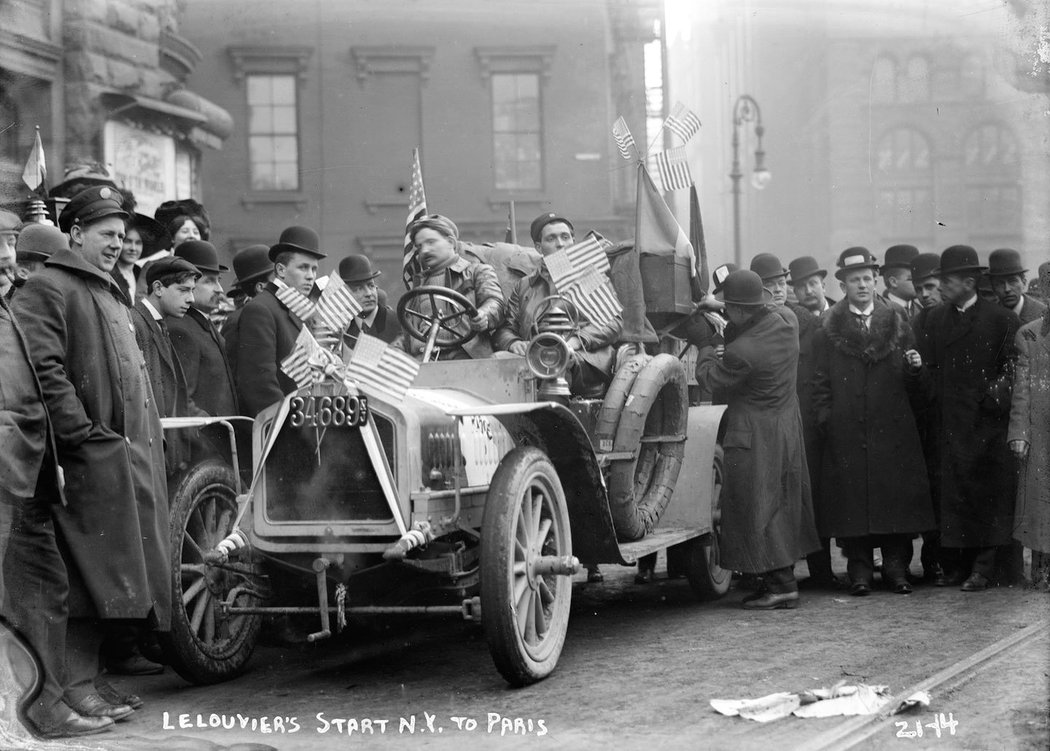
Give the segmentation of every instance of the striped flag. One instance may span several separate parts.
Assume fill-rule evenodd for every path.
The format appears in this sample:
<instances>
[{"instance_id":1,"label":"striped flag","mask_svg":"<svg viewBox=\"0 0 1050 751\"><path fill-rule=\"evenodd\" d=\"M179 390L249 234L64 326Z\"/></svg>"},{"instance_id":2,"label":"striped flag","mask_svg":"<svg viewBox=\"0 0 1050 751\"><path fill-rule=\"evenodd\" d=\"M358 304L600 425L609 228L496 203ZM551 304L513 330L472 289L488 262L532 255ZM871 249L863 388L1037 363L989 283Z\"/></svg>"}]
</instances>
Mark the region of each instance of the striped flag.
<instances>
[{"instance_id":1,"label":"striped flag","mask_svg":"<svg viewBox=\"0 0 1050 751\"><path fill-rule=\"evenodd\" d=\"M589 269L582 277L579 282L566 290L565 294L581 311L590 322L599 325L605 325L613 320L622 313L623 309L608 278L603 274L593 269Z\"/></svg>"},{"instance_id":2,"label":"striped flag","mask_svg":"<svg viewBox=\"0 0 1050 751\"><path fill-rule=\"evenodd\" d=\"M47 174L45 156L40 135L39 126L37 126L34 143L22 175L23 182L32 190L42 195L46 194L46 178Z\"/></svg>"},{"instance_id":3,"label":"striped flag","mask_svg":"<svg viewBox=\"0 0 1050 751\"><path fill-rule=\"evenodd\" d=\"M612 133L621 154L624 159L630 160L634 157L637 150L635 142L623 116L619 116L612 126Z\"/></svg>"},{"instance_id":4,"label":"striped flag","mask_svg":"<svg viewBox=\"0 0 1050 751\"><path fill-rule=\"evenodd\" d=\"M643 164L639 164L638 171L636 214L635 225L635 247L640 255L675 255L687 260L689 264L691 277L697 274L695 253L689 238L679 225Z\"/></svg>"},{"instance_id":5,"label":"striped flag","mask_svg":"<svg viewBox=\"0 0 1050 751\"><path fill-rule=\"evenodd\" d=\"M665 121L664 126L682 140L683 144L688 142L700 129L701 123L697 115L686 107L681 102L677 102L672 111Z\"/></svg>"},{"instance_id":6,"label":"striped flag","mask_svg":"<svg viewBox=\"0 0 1050 751\"><path fill-rule=\"evenodd\" d=\"M579 283L582 277L591 269L603 274L609 273L610 267L607 255L601 245L595 237L589 235L584 241L546 256L542 259L556 287L560 290L565 290Z\"/></svg>"},{"instance_id":7,"label":"striped flag","mask_svg":"<svg viewBox=\"0 0 1050 751\"><path fill-rule=\"evenodd\" d=\"M308 320L315 313L315 305L311 300L296 289L286 286L278 289L276 293L277 299L291 312L302 321Z\"/></svg>"},{"instance_id":8,"label":"striped flag","mask_svg":"<svg viewBox=\"0 0 1050 751\"><path fill-rule=\"evenodd\" d=\"M685 151L685 146L668 149L655 155L656 166L665 192L671 192L677 190L689 188L693 183Z\"/></svg>"},{"instance_id":9,"label":"striped flag","mask_svg":"<svg viewBox=\"0 0 1050 751\"><path fill-rule=\"evenodd\" d=\"M298 388L303 388L311 385L315 380L314 370L311 364L311 360L317 360L321 349L308 328L304 326L300 331L291 352L281 363L281 370L296 383Z\"/></svg>"},{"instance_id":10,"label":"striped flag","mask_svg":"<svg viewBox=\"0 0 1050 751\"><path fill-rule=\"evenodd\" d=\"M415 251L408 230L412 223L427 214L427 208L418 147L413 150L413 160L411 182L409 197L409 208L406 220L406 231L404 243L402 270L402 275L406 288L410 288L412 277L412 267L415 260Z\"/></svg>"},{"instance_id":11,"label":"striped flag","mask_svg":"<svg viewBox=\"0 0 1050 751\"><path fill-rule=\"evenodd\" d=\"M338 274L331 274L318 302L315 312L318 320L333 332L341 332L362 309L360 304L353 296L348 287Z\"/></svg>"},{"instance_id":12,"label":"striped flag","mask_svg":"<svg viewBox=\"0 0 1050 751\"><path fill-rule=\"evenodd\" d=\"M390 346L378 338L362 333L359 337L346 370L347 377L356 381L359 389L369 395L377 395L395 403L403 402L407 391L411 386L420 368L420 363L405 353Z\"/></svg>"}]
</instances>

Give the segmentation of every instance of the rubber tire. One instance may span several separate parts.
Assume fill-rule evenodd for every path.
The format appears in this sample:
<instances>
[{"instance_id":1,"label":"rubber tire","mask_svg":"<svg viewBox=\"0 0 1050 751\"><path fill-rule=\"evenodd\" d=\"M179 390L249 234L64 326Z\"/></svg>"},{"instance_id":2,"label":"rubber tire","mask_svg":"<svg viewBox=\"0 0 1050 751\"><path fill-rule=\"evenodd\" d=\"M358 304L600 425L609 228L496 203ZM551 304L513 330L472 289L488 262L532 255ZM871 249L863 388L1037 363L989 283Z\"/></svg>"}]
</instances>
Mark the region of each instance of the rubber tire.
<instances>
[{"instance_id":1,"label":"rubber tire","mask_svg":"<svg viewBox=\"0 0 1050 751\"><path fill-rule=\"evenodd\" d=\"M722 447L716 445L713 457L713 469L711 497L712 531L709 539L697 538L668 549L669 560L673 558L675 568L684 573L695 595L702 601L716 600L725 595L730 588L732 572L717 565L720 528L719 520L722 484L724 477L724 457Z\"/></svg>"},{"instance_id":2,"label":"rubber tire","mask_svg":"<svg viewBox=\"0 0 1050 751\"><path fill-rule=\"evenodd\" d=\"M572 577L553 575L533 577L526 571L515 575L514 564L526 560L518 551L519 533L539 531L522 512L524 498L539 489L543 492L540 519L551 521L544 545L536 550L541 555L571 556L571 530L565 498L557 473L545 453L534 447L517 447L507 454L498 466L489 489L482 524L481 553L481 598L482 622L490 652L498 671L514 687L526 686L547 677L555 668L564 644L571 606ZM519 625L519 602L530 608L542 598L542 585L553 599L542 609L546 633L533 640L528 639L528 626ZM525 585L519 597L514 598L515 582Z\"/></svg>"},{"instance_id":3,"label":"rubber tire","mask_svg":"<svg viewBox=\"0 0 1050 751\"><path fill-rule=\"evenodd\" d=\"M160 633L160 641L168 662L181 677L194 684L205 685L228 680L242 673L257 643L262 617L258 615L242 615L229 621L236 627L225 639L210 644L193 631L192 614L183 603L184 584L182 562L196 563L199 559L190 546L184 546L184 536L191 536L203 552L211 549L231 531L236 512L236 482L231 467L213 459L194 466L180 480L170 497L172 609L171 631ZM226 595L237 577L220 569L214 569L216 583L222 596ZM210 607L214 597L211 587L206 586L190 602L191 609ZM214 523L206 521L209 515L204 505L209 503L215 506ZM246 597L237 604L258 604L255 598ZM217 635L223 625L215 613L214 622ZM204 605L197 605L201 598L208 598ZM200 518L200 527L191 521ZM208 619L206 610L202 629ZM199 507L204 513L194 515Z\"/></svg>"},{"instance_id":4,"label":"rubber tire","mask_svg":"<svg viewBox=\"0 0 1050 751\"><path fill-rule=\"evenodd\" d=\"M594 439L598 452L607 452L612 450L617 427L624 407L638 374L652 358L646 354L631 356L616 372L607 390L595 424Z\"/></svg>"}]
</instances>

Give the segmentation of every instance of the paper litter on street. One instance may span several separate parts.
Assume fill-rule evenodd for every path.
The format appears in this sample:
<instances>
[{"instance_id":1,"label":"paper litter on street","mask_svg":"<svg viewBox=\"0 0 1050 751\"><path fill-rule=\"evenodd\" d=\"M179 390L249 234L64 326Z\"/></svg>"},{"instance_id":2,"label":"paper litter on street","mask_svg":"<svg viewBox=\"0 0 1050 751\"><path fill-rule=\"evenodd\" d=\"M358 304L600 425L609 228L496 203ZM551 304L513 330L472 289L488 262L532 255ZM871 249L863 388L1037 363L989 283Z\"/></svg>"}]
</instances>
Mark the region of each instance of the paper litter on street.
<instances>
[{"instance_id":1,"label":"paper litter on street","mask_svg":"<svg viewBox=\"0 0 1050 751\"><path fill-rule=\"evenodd\" d=\"M737 716L763 723L783 718L792 714L801 718L818 718L840 716L871 715L886 709L891 699L889 687L885 685L869 685L865 684L849 685L836 684L830 688L818 688L799 693L781 692L753 699L712 699L709 704L722 715ZM929 693L920 691L913 694L903 701L894 709L893 714L916 707L929 706L930 698Z\"/></svg>"}]
</instances>

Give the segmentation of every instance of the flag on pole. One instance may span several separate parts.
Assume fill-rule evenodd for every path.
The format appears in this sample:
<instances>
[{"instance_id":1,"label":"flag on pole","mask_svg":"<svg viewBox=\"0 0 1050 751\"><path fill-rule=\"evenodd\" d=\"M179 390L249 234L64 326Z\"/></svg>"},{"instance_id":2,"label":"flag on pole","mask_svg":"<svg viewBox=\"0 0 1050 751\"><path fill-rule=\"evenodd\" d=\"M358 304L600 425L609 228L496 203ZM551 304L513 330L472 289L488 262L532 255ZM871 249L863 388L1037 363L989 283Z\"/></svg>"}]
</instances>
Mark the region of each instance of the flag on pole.
<instances>
[{"instance_id":1,"label":"flag on pole","mask_svg":"<svg viewBox=\"0 0 1050 751\"><path fill-rule=\"evenodd\" d=\"M582 241L564 250L556 251L544 257L543 261L556 286L562 291L578 283L592 269L602 274L607 274L610 268L609 262L604 250L596 238L590 235Z\"/></svg>"},{"instance_id":2,"label":"flag on pole","mask_svg":"<svg viewBox=\"0 0 1050 751\"><path fill-rule=\"evenodd\" d=\"M655 155L656 166L665 192L670 192L690 187L693 183L684 146L670 148Z\"/></svg>"},{"instance_id":3,"label":"flag on pole","mask_svg":"<svg viewBox=\"0 0 1050 751\"><path fill-rule=\"evenodd\" d=\"M644 165L640 163L638 169L636 217L636 235L635 244L640 254L673 255L688 259L691 277L696 274L694 251L689 239L678 223L657 189L655 184Z\"/></svg>"},{"instance_id":4,"label":"flag on pole","mask_svg":"<svg viewBox=\"0 0 1050 751\"><path fill-rule=\"evenodd\" d=\"M409 289L412 279L412 266L415 259L415 252L411 238L407 232L412 223L421 218L427 214L427 208L418 147L413 149L413 160L408 212L406 220L406 232L405 236L402 269L402 275L405 286Z\"/></svg>"},{"instance_id":5,"label":"flag on pole","mask_svg":"<svg viewBox=\"0 0 1050 751\"><path fill-rule=\"evenodd\" d=\"M705 237L696 186L694 184L690 186L690 222L689 239L695 254L698 274L691 279L694 300L699 301L705 297L709 289L709 271Z\"/></svg>"},{"instance_id":6,"label":"flag on pole","mask_svg":"<svg viewBox=\"0 0 1050 751\"><path fill-rule=\"evenodd\" d=\"M47 194L46 179L47 174L45 156L40 135L39 125L36 129L34 143L22 174L23 181L30 189L42 195Z\"/></svg>"},{"instance_id":7,"label":"flag on pole","mask_svg":"<svg viewBox=\"0 0 1050 751\"><path fill-rule=\"evenodd\" d=\"M315 310L318 319L333 332L337 334L345 329L356 315L361 312L362 308L359 302L354 298L346 284L337 273L332 273L329 277Z\"/></svg>"},{"instance_id":8,"label":"flag on pole","mask_svg":"<svg viewBox=\"0 0 1050 751\"><path fill-rule=\"evenodd\" d=\"M590 322L599 325L607 324L623 313L623 309L608 278L604 274L590 268L579 282L566 290L565 294L581 311Z\"/></svg>"},{"instance_id":9,"label":"flag on pole","mask_svg":"<svg viewBox=\"0 0 1050 751\"><path fill-rule=\"evenodd\" d=\"M637 150L635 142L623 116L619 116L612 126L612 133L621 154L624 159L630 160L635 157Z\"/></svg>"},{"instance_id":10,"label":"flag on pole","mask_svg":"<svg viewBox=\"0 0 1050 751\"><path fill-rule=\"evenodd\" d=\"M317 361L320 356L321 347L313 337L308 327L303 326L289 355L281 361L281 370L291 379L295 382L298 388L303 388L313 384L315 376L311 360Z\"/></svg>"},{"instance_id":11,"label":"flag on pole","mask_svg":"<svg viewBox=\"0 0 1050 751\"><path fill-rule=\"evenodd\" d=\"M291 312L302 321L308 320L315 313L315 304L305 295L294 288L285 286L278 289L276 293L277 299Z\"/></svg>"},{"instance_id":12,"label":"flag on pole","mask_svg":"<svg viewBox=\"0 0 1050 751\"><path fill-rule=\"evenodd\" d=\"M407 391L411 386L420 368L420 363L406 353L391 347L380 339L362 333L359 337L346 370L347 377L356 381L359 389L369 395L377 395L396 403L402 402Z\"/></svg>"},{"instance_id":13,"label":"flag on pole","mask_svg":"<svg viewBox=\"0 0 1050 751\"><path fill-rule=\"evenodd\" d=\"M509 201L508 218L508 223L505 236L505 242L509 244L517 244L516 225L515 204L513 200Z\"/></svg>"},{"instance_id":14,"label":"flag on pole","mask_svg":"<svg viewBox=\"0 0 1050 751\"><path fill-rule=\"evenodd\" d=\"M697 115L686 107L681 102L677 102L663 125L682 140L683 144L687 143L700 129L701 123Z\"/></svg>"}]
</instances>

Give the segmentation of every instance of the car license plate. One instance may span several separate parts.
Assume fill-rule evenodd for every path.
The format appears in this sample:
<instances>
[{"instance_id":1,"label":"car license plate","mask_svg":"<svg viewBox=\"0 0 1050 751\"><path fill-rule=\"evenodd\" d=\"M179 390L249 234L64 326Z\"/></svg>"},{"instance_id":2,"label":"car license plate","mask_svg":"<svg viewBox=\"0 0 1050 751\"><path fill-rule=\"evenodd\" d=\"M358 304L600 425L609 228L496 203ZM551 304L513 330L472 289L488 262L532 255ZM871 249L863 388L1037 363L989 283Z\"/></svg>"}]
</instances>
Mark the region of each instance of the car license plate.
<instances>
[{"instance_id":1,"label":"car license plate","mask_svg":"<svg viewBox=\"0 0 1050 751\"><path fill-rule=\"evenodd\" d=\"M293 427L357 427L368 421L369 409L367 397L351 395L343 396L317 396L294 396L290 403L289 424Z\"/></svg>"}]
</instances>

